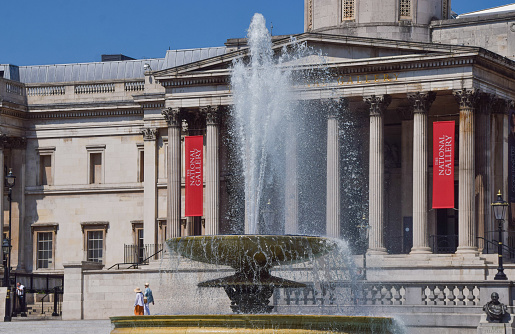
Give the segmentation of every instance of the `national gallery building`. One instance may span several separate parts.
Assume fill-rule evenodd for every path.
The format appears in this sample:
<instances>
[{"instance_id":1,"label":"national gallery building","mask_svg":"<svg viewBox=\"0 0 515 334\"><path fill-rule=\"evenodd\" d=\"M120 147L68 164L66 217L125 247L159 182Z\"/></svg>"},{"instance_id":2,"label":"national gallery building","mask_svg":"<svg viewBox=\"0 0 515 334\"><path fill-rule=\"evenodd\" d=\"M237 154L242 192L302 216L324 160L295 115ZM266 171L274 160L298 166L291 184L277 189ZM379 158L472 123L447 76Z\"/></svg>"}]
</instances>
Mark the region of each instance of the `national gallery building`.
<instances>
[{"instance_id":1,"label":"national gallery building","mask_svg":"<svg viewBox=\"0 0 515 334\"><path fill-rule=\"evenodd\" d=\"M291 148L293 167L288 169L287 197L280 201L286 212L276 233L313 233L351 240L351 245L369 255L369 265L399 267L397 279L409 274L409 268L422 259L435 268L459 264L471 269L469 279L486 278L484 267L495 267L497 229L491 207L499 189L506 202L515 203L515 188L511 182L515 123L510 121L515 99L515 4L462 15L451 13L451 0L305 0L304 32L294 36L272 36L274 52L301 42L324 55L324 64L311 56L302 61L296 72L322 70L329 74L323 82L307 75L294 86L299 103L314 110L315 142L319 147L321 200L307 207L298 204L310 186L295 174L295 153L301 154L301 148ZM104 55L99 62L32 66L0 65L0 178L11 172L16 178L10 203L7 184L0 182L2 222L0 227L3 237L12 239L11 265L15 273L63 273L68 263L100 262L105 270L115 264L134 261L126 252L135 252L139 261L159 251L168 237L240 233L246 231L245 221L236 217L245 210L234 208L233 200L241 190L241 179L233 172L230 129L232 105L231 72L235 60L250 57L245 39L228 39L224 46L183 50L168 50L163 58L137 60L121 55ZM203 136L203 216L185 216L185 136ZM452 172L451 184L444 193L432 184L440 172L439 161L434 159L434 123L454 121L452 145L453 159L445 162ZM509 209L503 233L507 246L515 247L515 214ZM368 226L368 245L352 241L358 238L357 225ZM351 176L347 169L349 149L356 153L352 160L362 167ZM317 228L309 230L302 222L307 213L316 215ZM443 196L453 201L450 207L438 208L432 203ZM447 279L460 280L463 274L455 271L440 274ZM356 136L345 145L342 130Z\"/></svg>"}]
</instances>

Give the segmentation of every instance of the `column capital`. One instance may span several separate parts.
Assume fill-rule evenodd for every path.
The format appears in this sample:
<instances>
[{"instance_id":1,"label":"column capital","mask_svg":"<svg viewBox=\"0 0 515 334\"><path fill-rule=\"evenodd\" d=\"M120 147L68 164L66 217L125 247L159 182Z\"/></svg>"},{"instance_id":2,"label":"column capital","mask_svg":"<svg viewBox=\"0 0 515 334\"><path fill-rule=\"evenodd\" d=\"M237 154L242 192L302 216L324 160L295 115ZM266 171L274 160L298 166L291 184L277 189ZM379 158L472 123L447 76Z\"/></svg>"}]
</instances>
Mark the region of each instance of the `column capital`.
<instances>
[{"instance_id":1,"label":"column capital","mask_svg":"<svg viewBox=\"0 0 515 334\"><path fill-rule=\"evenodd\" d=\"M154 141L157 139L157 135L158 133L156 128L146 127L147 128L142 128L141 133L143 134L144 140L145 141Z\"/></svg>"},{"instance_id":2,"label":"column capital","mask_svg":"<svg viewBox=\"0 0 515 334\"><path fill-rule=\"evenodd\" d=\"M163 110L162 110L161 114L163 115L169 127L180 127L181 125L181 108L167 108Z\"/></svg>"},{"instance_id":3,"label":"column capital","mask_svg":"<svg viewBox=\"0 0 515 334\"><path fill-rule=\"evenodd\" d=\"M215 105L217 106L212 106L211 105L204 107L200 107L200 111L206 118L206 124L209 125L218 125L219 123L220 118L221 106Z\"/></svg>"},{"instance_id":4,"label":"column capital","mask_svg":"<svg viewBox=\"0 0 515 334\"><path fill-rule=\"evenodd\" d=\"M1 149L5 148L16 149L22 149L26 148L27 142L26 138L24 137L15 137L9 136L5 134L0 134L0 147Z\"/></svg>"},{"instance_id":5,"label":"column capital","mask_svg":"<svg viewBox=\"0 0 515 334\"><path fill-rule=\"evenodd\" d=\"M510 109L515 107L514 102L515 101L503 99L498 97L494 97L491 102L493 102L488 106L493 114L503 114L507 115Z\"/></svg>"},{"instance_id":6,"label":"column capital","mask_svg":"<svg viewBox=\"0 0 515 334\"><path fill-rule=\"evenodd\" d=\"M407 95L408 99L411 103L411 106L413 113L422 113L427 114L430 108L436 97L436 93L431 91L429 92L421 92L411 93Z\"/></svg>"},{"instance_id":7,"label":"column capital","mask_svg":"<svg viewBox=\"0 0 515 334\"><path fill-rule=\"evenodd\" d=\"M349 102L348 98L342 98L334 98L322 99L321 101L324 107L326 108L328 117L331 118L336 118L340 116L343 109L348 109L349 107Z\"/></svg>"},{"instance_id":8,"label":"column capital","mask_svg":"<svg viewBox=\"0 0 515 334\"><path fill-rule=\"evenodd\" d=\"M498 104L498 98L494 95L496 94L485 93L479 92L477 107L478 113L487 115L493 112L493 108L492 108L494 104Z\"/></svg>"},{"instance_id":9,"label":"column capital","mask_svg":"<svg viewBox=\"0 0 515 334\"><path fill-rule=\"evenodd\" d=\"M367 96L363 97L363 100L369 107L370 116L382 116L391 102L391 100L392 100L390 95L384 94L386 95L375 95Z\"/></svg>"},{"instance_id":10,"label":"column capital","mask_svg":"<svg viewBox=\"0 0 515 334\"><path fill-rule=\"evenodd\" d=\"M457 90L453 91L453 94L460 107L460 109L473 109L476 107L479 97L480 91L476 89L460 89L462 90Z\"/></svg>"}]
</instances>

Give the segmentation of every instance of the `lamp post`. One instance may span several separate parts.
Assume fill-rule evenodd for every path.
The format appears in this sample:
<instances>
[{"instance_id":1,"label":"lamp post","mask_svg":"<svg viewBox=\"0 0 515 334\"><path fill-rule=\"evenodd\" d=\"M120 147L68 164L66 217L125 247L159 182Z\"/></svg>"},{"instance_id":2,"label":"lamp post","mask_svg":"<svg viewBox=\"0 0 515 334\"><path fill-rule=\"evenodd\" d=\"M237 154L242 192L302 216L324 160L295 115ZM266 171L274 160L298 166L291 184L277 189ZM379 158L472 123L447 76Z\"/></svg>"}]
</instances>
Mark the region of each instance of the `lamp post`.
<instances>
[{"instance_id":1,"label":"lamp post","mask_svg":"<svg viewBox=\"0 0 515 334\"><path fill-rule=\"evenodd\" d=\"M366 218L363 214L362 221L360 224L356 226L358 229L360 237L361 240L366 242L368 239L368 235L370 227ZM367 279L366 270L366 249L363 255L363 270L362 279L365 280Z\"/></svg>"},{"instance_id":2,"label":"lamp post","mask_svg":"<svg viewBox=\"0 0 515 334\"><path fill-rule=\"evenodd\" d=\"M497 201L491 204L494 214L496 220L498 224L498 271L493 280L507 280L507 277L504 272L502 255L503 249L502 235L503 229L503 224L505 217L506 211L508 204L507 202L503 200L500 189L497 195Z\"/></svg>"},{"instance_id":3,"label":"lamp post","mask_svg":"<svg viewBox=\"0 0 515 334\"><path fill-rule=\"evenodd\" d=\"M9 169L9 171L5 178L5 184L8 188L9 214L8 237L7 239L4 239L2 247L4 255L4 284L7 288L6 298L5 305L5 311L4 322L11 322L11 285L10 278L11 256L11 220L12 198L12 189L15 184L16 178L12 172L12 169Z\"/></svg>"}]
</instances>

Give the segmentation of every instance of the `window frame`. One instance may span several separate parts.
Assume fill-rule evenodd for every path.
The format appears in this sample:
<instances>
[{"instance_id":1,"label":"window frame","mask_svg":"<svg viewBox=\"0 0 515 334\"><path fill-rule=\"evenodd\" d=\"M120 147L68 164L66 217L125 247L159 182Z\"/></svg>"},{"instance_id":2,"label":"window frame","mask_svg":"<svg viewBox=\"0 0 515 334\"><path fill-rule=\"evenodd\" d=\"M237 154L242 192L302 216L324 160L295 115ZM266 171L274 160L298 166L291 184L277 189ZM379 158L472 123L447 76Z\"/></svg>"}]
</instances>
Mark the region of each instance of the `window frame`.
<instances>
[{"instance_id":1,"label":"window frame","mask_svg":"<svg viewBox=\"0 0 515 334\"><path fill-rule=\"evenodd\" d=\"M92 262L105 264L106 256L106 246L107 242L106 238L109 227L109 222L105 221L95 221L91 222L82 222L81 227L83 235L83 254L84 261L88 261L89 245L88 232L98 232L98 231L102 232L102 252L101 261L89 261Z\"/></svg>"},{"instance_id":2,"label":"window frame","mask_svg":"<svg viewBox=\"0 0 515 334\"><path fill-rule=\"evenodd\" d=\"M341 20L342 22L355 21L356 17L356 1L354 0L341 0ZM347 5L352 7L351 13L352 11L352 17L350 16L346 16L346 9Z\"/></svg>"},{"instance_id":3,"label":"window frame","mask_svg":"<svg viewBox=\"0 0 515 334\"><path fill-rule=\"evenodd\" d=\"M100 184L105 184L105 151L106 145L86 145L87 155L87 184L97 185ZM100 154L101 160L100 164L101 168L100 175L100 182L96 183L92 181L92 174L91 158L92 154Z\"/></svg>"},{"instance_id":4,"label":"window frame","mask_svg":"<svg viewBox=\"0 0 515 334\"><path fill-rule=\"evenodd\" d=\"M36 181L36 185L41 186L51 186L55 184L54 174L55 168L55 153L56 147L36 147L38 158L36 162L37 166ZM41 157L44 156L50 156L50 164L51 183L47 179L47 184L42 184L42 172Z\"/></svg>"},{"instance_id":5,"label":"window frame","mask_svg":"<svg viewBox=\"0 0 515 334\"><path fill-rule=\"evenodd\" d=\"M35 271L44 271L55 270L56 244L56 235L60 224L51 222L52 223L33 223L31 226L31 230L33 237L33 250L34 248L33 257L33 267ZM40 233L51 233L51 257L48 262L49 264L48 268L43 268L39 267L39 247L38 238Z\"/></svg>"},{"instance_id":6,"label":"window frame","mask_svg":"<svg viewBox=\"0 0 515 334\"><path fill-rule=\"evenodd\" d=\"M138 153L137 159L138 163L137 170L137 182L142 183L144 182L144 163L145 165L144 156L145 152L144 151L144 143L138 143L137 146L137 155Z\"/></svg>"}]
</instances>

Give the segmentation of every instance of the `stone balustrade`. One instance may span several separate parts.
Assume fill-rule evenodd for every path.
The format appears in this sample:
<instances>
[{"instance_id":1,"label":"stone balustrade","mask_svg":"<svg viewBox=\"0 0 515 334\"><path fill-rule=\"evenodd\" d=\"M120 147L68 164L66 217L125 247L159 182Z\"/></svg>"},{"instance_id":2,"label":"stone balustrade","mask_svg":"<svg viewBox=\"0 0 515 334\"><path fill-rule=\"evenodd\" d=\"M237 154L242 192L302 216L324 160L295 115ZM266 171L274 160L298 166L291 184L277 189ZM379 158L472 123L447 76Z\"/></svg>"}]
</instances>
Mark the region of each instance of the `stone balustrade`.
<instances>
[{"instance_id":1,"label":"stone balustrade","mask_svg":"<svg viewBox=\"0 0 515 334\"><path fill-rule=\"evenodd\" d=\"M74 90L75 94L84 94L105 93L110 93L115 91L115 87L114 83L100 83L96 84L83 84L75 85L75 89Z\"/></svg>"},{"instance_id":2,"label":"stone balustrade","mask_svg":"<svg viewBox=\"0 0 515 334\"><path fill-rule=\"evenodd\" d=\"M0 78L0 100L10 101L16 103L24 103L25 91L24 85L18 82L6 79Z\"/></svg>"},{"instance_id":3,"label":"stone balustrade","mask_svg":"<svg viewBox=\"0 0 515 334\"><path fill-rule=\"evenodd\" d=\"M62 86L45 86L27 87L27 96L41 96L60 95L64 95L66 91L66 90L65 86L60 85Z\"/></svg>"}]
</instances>

